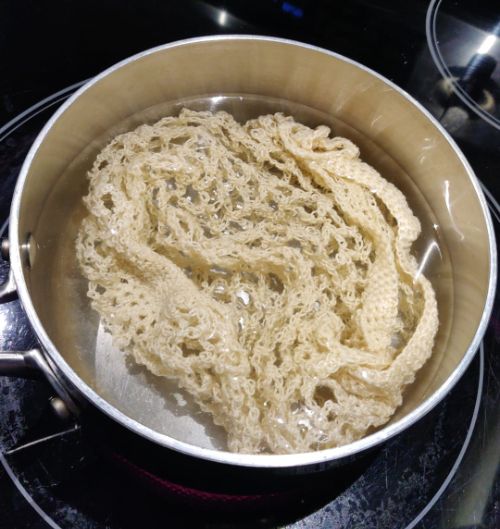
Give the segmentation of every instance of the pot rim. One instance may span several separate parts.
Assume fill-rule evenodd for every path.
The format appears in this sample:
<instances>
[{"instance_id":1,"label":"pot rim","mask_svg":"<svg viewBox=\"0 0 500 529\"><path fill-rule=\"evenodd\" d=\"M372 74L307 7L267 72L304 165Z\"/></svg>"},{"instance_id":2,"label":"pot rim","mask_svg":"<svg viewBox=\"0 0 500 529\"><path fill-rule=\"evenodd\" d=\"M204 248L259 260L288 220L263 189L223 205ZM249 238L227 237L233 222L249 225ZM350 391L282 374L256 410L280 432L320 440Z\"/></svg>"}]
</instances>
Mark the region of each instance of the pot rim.
<instances>
[{"instance_id":1,"label":"pot rim","mask_svg":"<svg viewBox=\"0 0 500 529\"><path fill-rule=\"evenodd\" d=\"M111 418L130 430L151 441L181 453L215 462L255 468L283 468L322 464L347 458L383 443L408 428L434 408L455 385L471 362L478 348L486 329L493 306L497 276L496 242L492 220L479 182L464 155L449 134L425 108L403 89L373 70L353 60L323 48L293 40L266 36L246 35L212 35L181 40L161 45L141 52L116 63L87 82L59 107L40 132L29 151L22 166L15 189L11 207L9 232L11 265L20 300L34 330L44 349L65 377L85 398ZM482 317L472 341L459 364L438 390L431 395L409 414L371 434L350 444L313 452L290 454L243 454L201 447L184 442L158 432L129 417L102 398L71 368L49 338L38 317L23 276L21 246L18 235L20 207L24 186L32 161L44 139L56 121L73 103L93 85L122 67L157 52L182 46L206 42L233 41L261 41L299 47L322 53L343 61L363 70L381 81L397 92L424 114L450 145L464 167L475 190L486 222L490 254L490 269L488 289Z\"/></svg>"}]
</instances>

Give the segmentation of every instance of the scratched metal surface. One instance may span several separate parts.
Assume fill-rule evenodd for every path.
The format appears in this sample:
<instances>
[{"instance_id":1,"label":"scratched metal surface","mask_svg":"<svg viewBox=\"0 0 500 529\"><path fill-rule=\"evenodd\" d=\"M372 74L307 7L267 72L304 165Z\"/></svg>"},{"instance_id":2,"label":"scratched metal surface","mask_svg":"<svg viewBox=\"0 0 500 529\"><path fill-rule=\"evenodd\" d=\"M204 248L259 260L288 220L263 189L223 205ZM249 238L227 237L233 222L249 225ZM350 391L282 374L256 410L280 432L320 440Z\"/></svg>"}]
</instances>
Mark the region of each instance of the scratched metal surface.
<instances>
[{"instance_id":1,"label":"scratched metal surface","mask_svg":"<svg viewBox=\"0 0 500 529\"><path fill-rule=\"evenodd\" d=\"M110 464L97 447L108 439L100 439L91 419L83 424L59 423L46 407L52 391L43 381L23 381L0 377L0 451L3 465L0 469L0 527L23 527L35 529L50 527L94 529L135 528L149 519L145 527L163 527L166 519L175 527L275 527L287 525L293 529L350 528L404 529L408 527L452 529L480 523L489 529L500 526L500 482L498 476L500 453L500 359L497 353L500 336L500 320L494 316L485 340L484 348L453 392L426 418L374 454L358 476L351 465L312 477L307 488L321 496L320 504L305 493L297 510L290 508L290 513L276 512L235 517L230 520L222 512L186 511L185 507L145 493L141 485ZM0 143L0 210L3 220L7 217L9 196L21 161L37 129L47 116L43 114L21 126ZM0 306L0 349L26 349L36 342L17 300ZM337 486L340 478L347 476L346 485ZM6 274L6 266L1 264L0 274ZM6 472L11 473L16 483L15 487ZM332 492L323 495L330 485ZM144 443L145 452L151 447ZM119 445L120 438L112 440Z\"/></svg>"}]
</instances>

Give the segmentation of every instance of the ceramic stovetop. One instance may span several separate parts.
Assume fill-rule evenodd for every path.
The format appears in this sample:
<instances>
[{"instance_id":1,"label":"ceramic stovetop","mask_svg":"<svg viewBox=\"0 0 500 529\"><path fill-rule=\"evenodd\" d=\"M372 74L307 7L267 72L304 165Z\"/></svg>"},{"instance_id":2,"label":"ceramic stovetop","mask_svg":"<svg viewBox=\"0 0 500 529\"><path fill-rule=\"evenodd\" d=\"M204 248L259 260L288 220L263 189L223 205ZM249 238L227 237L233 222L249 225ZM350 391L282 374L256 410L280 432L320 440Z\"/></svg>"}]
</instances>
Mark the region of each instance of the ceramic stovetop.
<instances>
[{"instance_id":1,"label":"ceramic stovetop","mask_svg":"<svg viewBox=\"0 0 500 529\"><path fill-rule=\"evenodd\" d=\"M0 378L0 528L153 528L160 527L227 528L240 527L347 528L500 528L500 354L500 306L497 301L486 336L470 368L447 398L415 426L355 463L309 476L272 477L247 472L227 471L158 449L128 434L94 411L77 422L56 419L48 404L53 392L44 381ZM0 222L7 222L11 197L21 163L36 135L58 105L84 81L107 66L142 49L181 38L214 33L258 33L292 38L331 49L361 62L387 76L421 101L444 125L461 147L482 183L497 227L500 213L497 201L500 163L498 104L500 73L495 61L500 58L498 36L500 13L485 2L442 1L401 3L393 1L314 2L266 0L222 2L100 2L70 3L58 0L51 2L5 2L0 5L0 47L3 59L0 80ZM0 305L0 349L26 349L37 343L17 300ZM3 262L0 271L4 278L8 267Z\"/></svg>"}]
</instances>

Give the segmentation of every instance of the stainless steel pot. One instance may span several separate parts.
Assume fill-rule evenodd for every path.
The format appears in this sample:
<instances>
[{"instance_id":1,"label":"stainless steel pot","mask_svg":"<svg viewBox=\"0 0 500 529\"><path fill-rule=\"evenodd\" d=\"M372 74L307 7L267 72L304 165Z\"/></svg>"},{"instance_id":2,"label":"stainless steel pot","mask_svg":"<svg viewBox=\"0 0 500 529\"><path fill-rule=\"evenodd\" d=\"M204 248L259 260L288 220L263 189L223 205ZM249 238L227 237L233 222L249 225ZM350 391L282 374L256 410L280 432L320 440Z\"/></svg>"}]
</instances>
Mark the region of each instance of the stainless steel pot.
<instances>
[{"instance_id":1,"label":"stainless steel pot","mask_svg":"<svg viewBox=\"0 0 500 529\"><path fill-rule=\"evenodd\" d=\"M376 73L342 56L297 42L255 36L218 36L177 42L143 52L108 69L77 91L53 116L36 139L21 169L12 204L9 233L11 273L0 294L2 298L16 290L40 342L40 350L0 354L0 373L21 376L28 370L41 369L72 413L89 402L132 431L159 444L199 458L243 466L269 468L314 466L341 461L380 443L404 430L432 409L449 392L471 362L486 327L492 306L496 277L496 249L491 220L480 186L463 154L434 118L405 92ZM82 213L81 198L86 192L86 173L100 147L115 134L178 109L182 105L198 108L226 108L242 118L279 109L313 125L325 120L334 125L335 132L352 138L361 148L362 156L402 189L423 221L423 237L414 250L437 292L441 325L432 357L406 392L404 404L386 426L351 444L322 451L292 455L248 455L225 452L222 435L188 404L181 407L175 386L157 380L114 353L86 299L85 286L74 261L73 241Z\"/></svg>"}]
</instances>

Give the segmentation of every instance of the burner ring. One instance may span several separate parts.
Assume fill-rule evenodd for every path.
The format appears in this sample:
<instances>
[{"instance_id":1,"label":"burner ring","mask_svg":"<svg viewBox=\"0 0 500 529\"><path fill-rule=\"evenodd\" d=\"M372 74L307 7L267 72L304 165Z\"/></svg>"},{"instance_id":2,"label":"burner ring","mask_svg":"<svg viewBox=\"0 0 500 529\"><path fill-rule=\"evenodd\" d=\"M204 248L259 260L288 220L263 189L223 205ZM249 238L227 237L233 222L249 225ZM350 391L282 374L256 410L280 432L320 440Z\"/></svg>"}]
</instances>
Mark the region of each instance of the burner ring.
<instances>
[{"instance_id":1,"label":"burner ring","mask_svg":"<svg viewBox=\"0 0 500 529\"><path fill-rule=\"evenodd\" d=\"M428 47L434 62L442 77L450 83L453 90L457 97L473 112L489 124L500 130L500 120L486 110L481 106L466 92L448 66L445 61L439 47L439 40L436 27L437 23L438 12L443 0L431 0L426 13L426 35Z\"/></svg>"}]
</instances>

